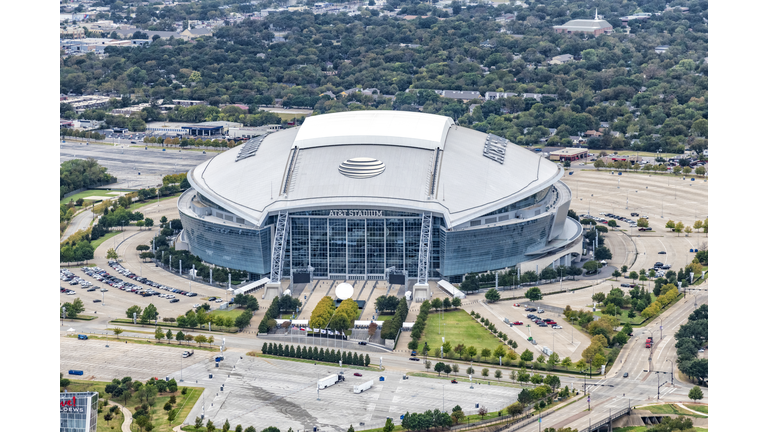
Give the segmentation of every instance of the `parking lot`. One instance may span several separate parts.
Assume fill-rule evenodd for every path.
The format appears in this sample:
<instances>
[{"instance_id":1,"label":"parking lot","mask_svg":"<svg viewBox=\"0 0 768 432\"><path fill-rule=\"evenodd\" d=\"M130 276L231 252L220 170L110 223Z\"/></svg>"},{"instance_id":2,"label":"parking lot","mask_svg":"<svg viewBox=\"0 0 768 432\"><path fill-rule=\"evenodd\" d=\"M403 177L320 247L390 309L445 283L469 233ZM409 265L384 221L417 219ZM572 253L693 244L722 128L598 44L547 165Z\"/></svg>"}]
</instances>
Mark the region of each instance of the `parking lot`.
<instances>
[{"instance_id":1,"label":"parking lot","mask_svg":"<svg viewBox=\"0 0 768 432\"><path fill-rule=\"evenodd\" d=\"M346 430L350 424L357 428L381 427L389 416L399 425L399 416L407 412L422 412L436 408L450 410L458 403L467 414L477 412L476 403L494 412L516 401L520 388L475 383L472 390L469 384L414 377L404 380L401 373L390 371L381 372L361 371L345 368L345 381L321 390L318 399L316 380L338 372L340 368L288 361L248 357L236 351L226 351L220 367L215 368L215 353L196 350L194 356L183 360L183 376L185 385L202 386L208 389L185 421L192 425L205 404L205 415L220 427L227 418L232 425L254 426L258 430L279 424L281 429L310 430L315 426L320 430ZM60 371L66 375L69 369L84 370L83 378L103 381L130 376L140 380L168 376L180 381L182 361L179 348L113 343L107 348L104 342L91 339L86 341L62 337ZM375 379L372 388L360 394L353 393L353 386ZM362 377L354 377L353 372L361 372ZM386 381L378 381L382 375Z\"/></svg>"}]
</instances>

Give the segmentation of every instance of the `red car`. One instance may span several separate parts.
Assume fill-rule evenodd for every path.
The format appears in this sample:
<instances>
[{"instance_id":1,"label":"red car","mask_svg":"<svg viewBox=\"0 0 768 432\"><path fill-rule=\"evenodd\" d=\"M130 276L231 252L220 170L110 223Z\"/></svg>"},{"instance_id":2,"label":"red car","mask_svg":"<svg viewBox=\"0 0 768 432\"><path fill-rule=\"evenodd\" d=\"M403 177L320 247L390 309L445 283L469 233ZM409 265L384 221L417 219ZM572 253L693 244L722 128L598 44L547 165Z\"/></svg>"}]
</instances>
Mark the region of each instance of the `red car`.
<instances>
[{"instance_id":1,"label":"red car","mask_svg":"<svg viewBox=\"0 0 768 432\"><path fill-rule=\"evenodd\" d=\"M453 384L458 383L455 379L452 379L451 382Z\"/></svg>"},{"instance_id":2,"label":"red car","mask_svg":"<svg viewBox=\"0 0 768 432\"><path fill-rule=\"evenodd\" d=\"M549 325L552 325L553 326L558 324L554 321L550 321L546 323Z\"/></svg>"},{"instance_id":3,"label":"red car","mask_svg":"<svg viewBox=\"0 0 768 432\"><path fill-rule=\"evenodd\" d=\"M523 325L523 323L519 321L516 321L511 324L515 325Z\"/></svg>"},{"instance_id":4,"label":"red car","mask_svg":"<svg viewBox=\"0 0 768 432\"><path fill-rule=\"evenodd\" d=\"M362 374L360 373L356 373L358 372L354 373L354 376L361 377L362 377Z\"/></svg>"}]
</instances>

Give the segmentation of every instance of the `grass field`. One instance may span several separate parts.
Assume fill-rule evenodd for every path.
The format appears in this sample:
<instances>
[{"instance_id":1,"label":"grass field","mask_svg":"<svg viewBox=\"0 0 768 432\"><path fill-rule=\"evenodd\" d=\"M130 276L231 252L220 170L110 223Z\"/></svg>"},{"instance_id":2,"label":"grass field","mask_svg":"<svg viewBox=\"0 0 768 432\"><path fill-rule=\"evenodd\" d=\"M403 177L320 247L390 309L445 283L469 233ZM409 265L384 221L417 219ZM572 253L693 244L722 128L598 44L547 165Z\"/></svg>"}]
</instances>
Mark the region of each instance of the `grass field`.
<instances>
[{"instance_id":1,"label":"grass field","mask_svg":"<svg viewBox=\"0 0 768 432\"><path fill-rule=\"evenodd\" d=\"M171 393L163 393L158 395L155 399L154 405L150 408L152 419L153 431L170 432L172 427L182 423L202 393L203 389L187 387L187 395L180 394L183 387L179 386L177 392L172 395L176 396L177 403L174 405L174 409L180 409L173 423L169 425L166 412L163 410L163 406L170 400ZM77 392L92 391L100 393L100 399L107 396L103 391L108 382L70 380L71 384L66 388L70 392ZM119 430L123 420L122 412L116 419L114 419L108 423L103 419L104 411L99 416L97 423L97 432L103 432ZM123 405L133 412L135 407L141 404L138 398L133 394L126 402L122 397L118 400L114 401Z\"/></svg>"},{"instance_id":2,"label":"grass field","mask_svg":"<svg viewBox=\"0 0 768 432\"><path fill-rule=\"evenodd\" d=\"M60 204L64 204L69 202L71 200L76 202L79 198L83 198L91 196L98 196L108 198L116 198L116 195L109 195L110 192L131 192L127 190L87 190L65 198L60 200Z\"/></svg>"},{"instance_id":3,"label":"grass field","mask_svg":"<svg viewBox=\"0 0 768 432\"><path fill-rule=\"evenodd\" d=\"M484 347L493 350L502 343L466 312L462 310L458 310L444 313L444 319L440 319L440 314L436 313L430 314L428 317L426 328L419 342L419 352L423 346L424 342L427 342L430 348L433 349L442 345L442 337L454 347L461 343L467 346L474 346L480 352Z\"/></svg>"},{"instance_id":4,"label":"grass field","mask_svg":"<svg viewBox=\"0 0 768 432\"><path fill-rule=\"evenodd\" d=\"M210 314L216 316L216 315L224 317L224 318L229 317L233 320L234 320L240 315L243 313L244 309L234 309L230 311L224 310L217 310L210 312Z\"/></svg>"},{"instance_id":5,"label":"grass field","mask_svg":"<svg viewBox=\"0 0 768 432\"><path fill-rule=\"evenodd\" d=\"M636 311L635 314L635 318L629 319L628 316L629 310L622 310L621 316L617 316L619 319L622 325L628 322L632 325L637 325L643 322L644 318ZM597 311L593 314L598 317L602 316L602 311Z\"/></svg>"},{"instance_id":6,"label":"grass field","mask_svg":"<svg viewBox=\"0 0 768 432\"><path fill-rule=\"evenodd\" d=\"M94 250L96 250L101 244L120 233L120 231L112 231L103 236L98 239L91 242L91 244Z\"/></svg>"},{"instance_id":7,"label":"grass field","mask_svg":"<svg viewBox=\"0 0 768 432\"><path fill-rule=\"evenodd\" d=\"M686 407L705 414L708 414L708 405L687 404L682 404Z\"/></svg>"},{"instance_id":8,"label":"grass field","mask_svg":"<svg viewBox=\"0 0 768 432\"><path fill-rule=\"evenodd\" d=\"M664 404L662 405L652 405L641 407L636 408L638 409L647 410L655 414L672 414L677 415L688 416L698 418L708 418L701 415L697 415L692 413L673 404Z\"/></svg>"}]
</instances>

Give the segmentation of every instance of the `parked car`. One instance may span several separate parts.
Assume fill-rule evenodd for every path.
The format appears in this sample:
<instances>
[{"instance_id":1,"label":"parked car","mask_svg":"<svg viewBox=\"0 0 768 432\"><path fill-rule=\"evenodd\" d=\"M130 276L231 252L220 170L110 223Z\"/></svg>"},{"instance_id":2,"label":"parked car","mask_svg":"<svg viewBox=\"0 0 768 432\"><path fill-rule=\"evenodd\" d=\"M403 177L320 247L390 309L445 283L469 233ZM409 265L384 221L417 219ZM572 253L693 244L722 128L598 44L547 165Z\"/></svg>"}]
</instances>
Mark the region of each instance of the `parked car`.
<instances>
[{"instance_id":1,"label":"parked car","mask_svg":"<svg viewBox=\"0 0 768 432\"><path fill-rule=\"evenodd\" d=\"M363 341L358 342L359 345L367 345L367 342Z\"/></svg>"},{"instance_id":2,"label":"parked car","mask_svg":"<svg viewBox=\"0 0 768 432\"><path fill-rule=\"evenodd\" d=\"M626 283L622 283L621 285L620 283L620 287L625 288L629 288L630 286L630 285Z\"/></svg>"},{"instance_id":3,"label":"parked car","mask_svg":"<svg viewBox=\"0 0 768 432\"><path fill-rule=\"evenodd\" d=\"M409 360L414 361L420 361L420 359L416 357L412 357L410 358L409 359Z\"/></svg>"},{"instance_id":4,"label":"parked car","mask_svg":"<svg viewBox=\"0 0 768 432\"><path fill-rule=\"evenodd\" d=\"M523 323L519 321L516 321L511 324L513 325L523 325Z\"/></svg>"},{"instance_id":5,"label":"parked car","mask_svg":"<svg viewBox=\"0 0 768 432\"><path fill-rule=\"evenodd\" d=\"M626 371L623 375L624 378L627 378L628 377L628 373Z\"/></svg>"},{"instance_id":6,"label":"parked car","mask_svg":"<svg viewBox=\"0 0 768 432\"><path fill-rule=\"evenodd\" d=\"M558 325L553 325L552 328L555 329L562 329L562 326Z\"/></svg>"},{"instance_id":7,"label":"parked car","mask_svg":"<svg viewBox=\"0 0 768 432\"><path fill-rule=\"evenodd\" d=\"M361 377L362 377L362 374L360 373L356 373L358 372L354 373L354 376Z\"/></svg>"},{"instance_id":8,"label":"parked car","mask_svg":"<svg viewBox=\"0 0 768 432\"><path fill-rule=\"evenodd\" d=\"M659 254L665 254L668 252L664 251L660 251L660 252L657 253Z\"/></svg>"},{"instance_id":9,"label":"parked car","mask_svg":"<svg viewBox=\"0 0 768 432\"><path fill-rule=\"evenodd\" d=\"M173 298L175 299L171 299L170 302L170 303L174 303L179 302L179 299Z\"/></svg>"},{"instance_id":10,"label":"parked car","mask_svg":"<svg viewBox=\"0 0 768 432\"><path fill-rule=\"evenodd\" d=\"M99 299L94 299L93 302L96 303L98 303L102 301Z\"/></svg>"},{"instance_id":11,"label":"parked car","mask_svg":"<svg viewBox=\"0 0 768 432\"><path fill-rule=\"evenodd\" d=\"M452 378L451 383L454 384L458 383L457 380L453 379Z\"/></svg>"}]
</instances>

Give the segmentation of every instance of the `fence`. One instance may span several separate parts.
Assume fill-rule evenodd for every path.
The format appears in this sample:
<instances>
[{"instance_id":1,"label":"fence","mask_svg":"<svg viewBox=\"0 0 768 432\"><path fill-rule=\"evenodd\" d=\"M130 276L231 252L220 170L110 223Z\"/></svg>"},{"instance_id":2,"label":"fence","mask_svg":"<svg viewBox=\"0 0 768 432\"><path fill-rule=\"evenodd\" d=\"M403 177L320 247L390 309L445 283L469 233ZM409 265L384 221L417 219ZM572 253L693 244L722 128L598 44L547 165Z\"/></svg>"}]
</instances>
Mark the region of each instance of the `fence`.
<instances>
[{"instance_id":1,"label":"fence","mask_svg":"<svg viewBox=\"0 0 768 432\"><path fill-rule=\"evenodd\" d=\"M631 410L627 407L622 409L615 413L612 413L607 417L591 425L587 428L583 429L578 432L590 432L608 424L614 420L622 416L629 414Z\"/></svg>"}]
</instances>

